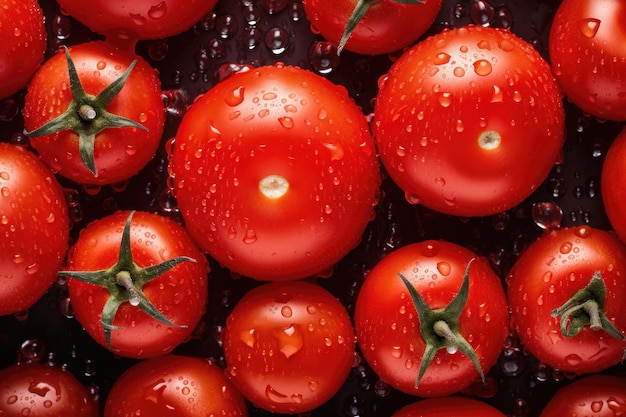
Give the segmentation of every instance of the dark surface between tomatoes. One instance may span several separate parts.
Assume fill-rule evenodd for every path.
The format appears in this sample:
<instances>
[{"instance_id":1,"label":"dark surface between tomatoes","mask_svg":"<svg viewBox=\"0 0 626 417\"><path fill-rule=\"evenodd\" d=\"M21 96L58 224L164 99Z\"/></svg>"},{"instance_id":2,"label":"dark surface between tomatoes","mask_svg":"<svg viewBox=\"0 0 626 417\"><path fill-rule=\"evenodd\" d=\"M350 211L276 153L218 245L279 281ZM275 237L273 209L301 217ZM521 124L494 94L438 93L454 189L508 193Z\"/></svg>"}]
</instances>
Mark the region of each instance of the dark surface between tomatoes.
<instances>
[{"instance_id":1,"label":"dark surface between tomatoes","mask_svg":"<svg viewBox=\"0 0 626 417\"><path fill-rule=\"evenodd\" d=\"M344 51L339 61L318 36L311 32L300 2L292 0L267 0L247 1L221 0L210 16L188 31L165 41L142 41L137 50L159 69L168 102L168 116L160 152L141 173L126 183L113 186L82 188L66 181L75 236L89 221L119 209L152 210L178 219L174 201L167 195L166 141L173 136L185 107L195 96L211 87L222 73L230 71L234 64L247 63L258 65L279 61L325 72L330 80L344 85L367 115L371 111L378 80L391 64L393 56L367 57ZM441 215L407 203L403 194L387 179L383 185L384 194L377 210L377 216L365 232L361 245L339 263L333 277L318 282L334 293L352 313L357 292L367 271L386 253L409 243L426 239L446 239L465 246L488 258L502 279L522 250L547 227L553 227L559 223L558 209L563 211L562 226L588 224L605 229L610 227L603 210L599 182L605 152L623 125L588 118L570 104L566 104L568 134L563 158L540 188L520 206L501 214L483 218L464 219ZM68 303L66 286L60 281L26 313L0 318L0 367L7 367L16 360L18 354L66 365L99 397L102 405L114 380L136 360L116 358L91 340L73 317ZM477 387L472 394L495 406L507 415L536 417L556 389L571 382L572 376L546 368L527 355L512 337L494 368L487 376L487 385ZM550 22L559 2L555 0L516 0L498 1L446 0L428 35L448 27L472 23L506 26L531 43L546 57ZM362 360L353 370L340 392L324 406L312 412L310 416L390 416L394 411L416 399L393 390L383 383ZM227 316L243 293L260 283L244 278L236 279L212 261L208 312L192 340L176 349L176 353L213 358L223 365L223 353L218 341ZM101 38L61 12L53 0L40 0L47 17L46 25L49 32L48 57L60 46ZM22 91L10 99L0 101L0 140L26 144L20 112L23 96ZM606 373L626 375L626 365L611 368ZM251 409L252 416L270 415L266 411Z\"/></svg>"}]
</instances>

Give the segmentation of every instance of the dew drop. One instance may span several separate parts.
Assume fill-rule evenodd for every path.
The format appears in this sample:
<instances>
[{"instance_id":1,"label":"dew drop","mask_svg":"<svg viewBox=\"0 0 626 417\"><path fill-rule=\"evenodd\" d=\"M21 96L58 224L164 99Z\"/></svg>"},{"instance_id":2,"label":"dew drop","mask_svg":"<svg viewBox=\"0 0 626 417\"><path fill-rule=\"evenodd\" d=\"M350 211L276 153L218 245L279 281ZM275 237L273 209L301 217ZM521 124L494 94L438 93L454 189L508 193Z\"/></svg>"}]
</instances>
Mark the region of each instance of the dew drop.
<instances>
[{"instance_id":1,"label":"dew drop","mask_svg":"<svg viewBox=\"0 0 626 417\"><path fill-rule=\"evenodd\" d=\"M492 71L492 65L486 60L482 59L474 62L473 66L476 74L481 76L485 76L489 75Z\"/></svg>"},{"instance_id":2,"label":"dew drop","mask_svg":"<svg viewBox=\"0 0 626 417\"><path fill-rule=\"evenodd\" d=\"M585 37L592 38L596 35L600 26L601 22L599 19L591 18L586 18L579 21L578 27L580 31Z\"/></svg>"},{"instance_id":3,"label":"dew drop","mask_svg":"<svg viewBox=\"0 0 626 417\"><path fill-rule=\"evenodd\" d=\"M153 19L157 20L162 18L166 15L167 11L167 5L165 1L163 1L158 4L150 7L148 11L148 16Z\"/></svg>"},{"instance_id":4,"label":"dew drop","mask_svg":"<svg viewBox=\"0 0 626 417\"><path fill-rule=\"evenodd\" d=\"M225 100L226 104L232 107L234 107L242 103L244 99L245 86L239 86L238 87L226 94Z\"/></svg>"},{"instance_id":5,"label":"dew drop","mask_svg":"<svg viewBox=\"0 0 626 417\"><path fill-rule=\"evenodd\" d=\"M441 65L446 64L450 61L451 57L450 55L444 52L439 52L435 57L433 63L436 65Z\"/></svg>"}]
</instances>

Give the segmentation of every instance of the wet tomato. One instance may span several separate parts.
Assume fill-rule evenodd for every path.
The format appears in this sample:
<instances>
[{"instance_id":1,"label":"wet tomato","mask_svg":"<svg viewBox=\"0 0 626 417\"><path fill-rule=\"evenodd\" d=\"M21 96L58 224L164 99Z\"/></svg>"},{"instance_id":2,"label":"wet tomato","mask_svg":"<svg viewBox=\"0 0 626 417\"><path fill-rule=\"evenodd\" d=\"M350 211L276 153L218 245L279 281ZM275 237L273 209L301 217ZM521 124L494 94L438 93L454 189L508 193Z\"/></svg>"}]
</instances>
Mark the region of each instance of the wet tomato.
<instances>
[{"instance_id":1,"label":"wet tomato","mask_svg":"<svg viewBox=\"0 0 626 417\"><path fill-rule=\"evenodd\" d=\"M560 91L548 65L533 47L507 30L473 26L444 31L419 43L401 56L382 80L376 101L374 132L383 164L392 178L406 194L407 200L444 213L461 216L484 216L509 209L527 198L548 175L560 152L564 137L564 112Z\"/></svg>"},{"instance_id":2,"label":"wet tomato","mask_svg":"<svg viewBox=\"0 0 626 417\"><path fill-rule=\"evenodd\" d=\"M0 142L0 315L5 315L26 310L39 299L56 280L58 271L64 260L68 246L70 222L64 192L50 170L32 153L21 147Z\"/></svg>"},{"instance_id":3,"label":"wet tomato","mask_svg":"<svg viewBox=\"0 0 626 417\"><path fill-rule=\"evenodd\" d=\"M626 129L623 129L611 144L604 160L601 175L601 194L604 206L605 212L613 229L623 242L626 242Z\"/></svg>"},{"instance_id":4,"label":"wet tomato","mask_svg":"<svg viewBox=\"0 0 626 417\"><path fill-rule=\"evenodd\" d=\"M194 103L185 115L177 132L170 159L172 189L189 232L201 248L233 272L262 280L280 280L295 279L329 272L335 263L357 245L378 201L380 180L378 161L366 118L344 89L307 70L279 64L236 74L217 84Z\"/></svg>"},{"instance_id":5,"label":"wet tomato","mask_svg":"<svg viewBox=\"0 0 626 417\"><path fill-rule=\"evenodd\" d=\"M410 404L395 412L391 417L438 417L443 416L466 417L505 417L505 415L492 406L471 398L459 397L434 398L423 400Z\"/></svg>"},{"instance_id":6,"label":"wet tomato","mask_svg":"<svg viewBox=\"0 0 626 417\"><path fill-rule=\"evenodd\" d=\"M400 391L417 396L430 397L448 395L466 388L485 375L496 361L508 332L508 308L501 281L486 261L463 247L446 241L424 241L405 246L387 255L368 274L357 298L354 320L358 343L365 359L381 379Z\"/></svg>"},{"instance_id":7,"label":"wet tomato","mask_svg":"<svg viewBox=\"0 0 626 417\"><path fill-rule=\"evenodd\" d=\"M67 269L58 273L68 278L68 288L73 310L77 319L89 334L100 344L120 356L139 358L152 357L168 353L189 338L204 314L207 298L208 262L181 226L172 220L152 213L120 211L91 223L81 232L77 241L69 251Z\"/></svg>"},{"instance_id":8,"label":"wet tomato","mask_svg":"<svg viewBox=\"0 0 626 417\"><path fill-rule=\"evenodd\" d=\"M336 393L345 381L354 362L355 348L353 327L345 307L330 293L318 285L302 281L288 281L263 284L249 291L237 304L227 320L223 336L224 353L227 366L227 374L235 385L255 406L274 412L288 414L304 413L322 405Z\"/></svg>"},{"instance_id":9,"label":"wet tomato","mask_svg":"<svg viewBox=\"0 0 626 417\"><path fill-rule=\"evenodd\" d=\"M534 242L523 252L511 270L508 279L508 297L512 315L513 326L526 349L540 361L553 368L566 372L581 374L601 371L619 363L623 357L626 346L623 333L626 329L626 306L623 301L626 296L626 249L620 240L611 232L584 226L553 230Z\"/></svg>"}]
</instances>

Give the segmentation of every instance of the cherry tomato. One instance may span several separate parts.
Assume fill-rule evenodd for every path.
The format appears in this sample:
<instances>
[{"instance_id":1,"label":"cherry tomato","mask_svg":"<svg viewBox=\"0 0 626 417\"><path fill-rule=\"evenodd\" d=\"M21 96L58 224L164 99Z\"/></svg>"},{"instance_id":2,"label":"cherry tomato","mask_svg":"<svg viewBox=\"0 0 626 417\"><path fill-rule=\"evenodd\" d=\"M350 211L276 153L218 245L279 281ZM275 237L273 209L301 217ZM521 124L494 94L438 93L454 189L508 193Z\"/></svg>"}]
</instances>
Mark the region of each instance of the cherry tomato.
<instances>
[{"instance_id":1,"label":"cherry tomato","mask_svg":"<svg viewBox=\"0 0 626 417\"><path fill-rule=\"evenodd\" d=\"M434 398L423 400L410 404L395 412L391 417L439 417L443 416L466 417L505 417L505 415L492 406L471 398L457 397L452 396L444 398Z\"/></svg>"},{"instance_id":2,"label":"cherry tomato","mask_svg":"<svg viewBox=\"0 0 626 417\"><path fill-rule=\"evenodd\" d=\"M321 0L304 0L303 4L305 12L315 31L339 46L339 50L344 49L361 54L374 55L389 53L400 50L414 42L428 30L441 8L442 0L403 1L391 0L341 0L337 1Z\"/></svg>"},{"instance_id":3,"label":"cherry tomato","mask_svg":"<svg viewBox=\"0 0 626 417\"><path fill-rule=\"evenodd\" d=\"M625 121L626 115L626 35L623 22L626 17L626 4L619 0L565 0L560 3L552 23L549 39L549 54L554 74L568 99L585 112L603 119Z\"/></svg>"},{"instance_id":4,"label":"cherry tomato","mask_svg":"<svg viewBox=\"0 0 626 417\"><path fill-rule=\"evenodd\" d=\"M20 417L24 416L39 417L99 417L99 412L97 403L84 386L68 371L63 370L59 367L31 362L25 362L0 370L0 414L4 417Z\"/></svg>"},{"instance_id":5,"label":"cherry tomato","mask_svg":"<svg viewBox=\"0 0 626 417\"><path fill-rule=\"evenodd\" d=\"M201 358L175 355L167 355L142 361L129 368L115 381L107 398L103 417L125 417L141 415L167 417L193 417L201 415L206 416L243 417L248 415L246 405L242 396L232 385L225 376L223 370L213 363Z\"/></svg>"},{"instance_id":6,"label":"cherry tomato","mask_svg":"<svg viewBox=\"0 0 626 417\"><path fill-rule=\"evenodd\" d=\"M255 406L278 413L295 414L307 412L325 403L337 392L345 381L353 364L355 351L354 332L348 313L340 302L330 293L316 284L300 281L289 281L263 284L249 291L237 304L227 320L223 335L224 353L227 365L227 373L234 384Z\"/></svg>"},{"instance_id":7,"label":"cherry tomato","mask_svg":"<svg viewBox=\"0 0 626 417\"><path fill-rule=\"evenodd\" d=\"M626 306L623 301L626 296L626 248L613 233L585 226L579 226L551 231L534 242L523 252L511 270L508 279L508 296L514 327L522 343L531 354L547 365L562 371L580 374L600 371L616 364L622 359L626 345L623 334L626 329Z\"/></svg>"},{"instance_id":8,"label":"cherry tomato","mask_svg":"<svg viewBox=\"0 0 626 417\"><path fill-rule=\"evenodd\" d=\"M451 394L468 387L486 373L496 361L508 333L508 306L500 280L485 259L477 258L473 252L451 242L430 240L404 246L383 258L368 274L357 298L354 317L357 340L365 359L381 379L402 392L423 397L433 397Z\"/></svg>"},{"instance_id":9,"label":"cherry tomato","mask_svg":"<svg viewBox=\"0 0 626 417\"><path fill-rule=\"evenodd\" d=\"M401 56L382 80L376 101L374 132L383 164L392 178L405 193L408 201L444 213L461 216L484 216L507 210L524 200L547 177L561 150L564 138L564 112L560 92L549 66L531 46L507 30L475 26L470 26L444 31L419 43Z\"/></svg>"},{"instance_id":10,"label":"cherry tomato","mask_svg":"<svg viewBox=\"0 0 626 417\"><path fill-rule=\"evenodd\" d=\"M69 252L67 269L58 273L69 278L68 287L73 310L77 319L89 334L100 344L120 356L139 358L153 357L167 353L189 338L204 314L208 293L207 288L208 262L181 226L172 220L152 213L120 211L114 214L92 222L82 230L78 239Z\"/></svg>"},{"instance_id":11,"label":"cherry tomato","mask_svg":"<svg viewBox=\"0 0 626 417\"><path fill-rule=\"evenodd\" d=\"M115 50L100 41L77 45L60 52L48 60L37 72L30 83L23 110L25 127L30 137L31 143L43 160L56 172L80 184L110 184L124 181L138 173L155 154L163 133L165 113L158 74L143 58Z\"/></svg>"},{"instance_id":12,"label":"cherry tomato","mask_svg":"<svg viewBox=\"0 0 626 417\"><path fill-rule=\"evenodd\" d=\"M36 0L0 0L0 38L4 40L0 46L0 99L11 96L25 86L43 61L47 45L47 36L44 21L43 11Z\"/></svg>"},{"instance_id":13,"label":"cherry tomato","mask_svg":"<svg viewBox=\"0 0 626 417\"><path fill-rule=\"evenodd\" d=\"M601 194L604 206L605 212L615 232L622 241L626 242L626 135L626 129L623 129L611 144L604 160L601 175Z\"/></svg>"},{"instance_id":14,"label":"cherry tomato","mask_svg":"<svg viewBox=\"0 0 626 417\"><path fill-rule=\"evenodd\" d=\"M308 70L279 64L236 74L217 84L194 103L184 117L177 133L170 160L173 189L188 231L200 246L220 263L236 273L262 280L284 280L301 278L327 272L359 242L366 226L373 217L373 208L378 200L380 183L378 161L365 116L343 89Z\"/></svg>"},{"instance_id":15,"label":"cherry tomato","mask_svg":"<svg viewBox=\"0 0 626 417\"><path fill-rule=\"evenodd\" d=\"M49 169L34 155L21 147L0 142L0 315L5 315L26 310L40 298L56 280L58 270L63 263L68 247L70 222L68 215L68 209L63 190Z\"/></svg>"}]
</instances>

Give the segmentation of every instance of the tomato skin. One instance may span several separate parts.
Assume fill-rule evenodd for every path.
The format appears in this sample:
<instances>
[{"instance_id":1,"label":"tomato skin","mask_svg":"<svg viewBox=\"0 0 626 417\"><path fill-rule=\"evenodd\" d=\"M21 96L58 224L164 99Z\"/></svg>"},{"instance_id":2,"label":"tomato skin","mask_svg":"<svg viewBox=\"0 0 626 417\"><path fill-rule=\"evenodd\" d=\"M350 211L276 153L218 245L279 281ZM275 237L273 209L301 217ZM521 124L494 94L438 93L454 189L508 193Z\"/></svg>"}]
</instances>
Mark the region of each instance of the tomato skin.
<instances>
[{"instance_id":1,"label":"tomato skin","mask_svg":"<svg viewBox=\"0 0 626 417\"><path fill-rule=\"evenodd\" d=\"M9 97L25 86L43 61L47 45L47 35L44 23L43 11L36 0L0 0L0 38L6 40L0 47L0 99Z\"/></svg>"},{"instance_id":2,"label":"tomato skin","mask_svg":"<svg viewBox=\"0 0 626 417\"><path fill-rule=\"evenodd\" d=\"M359 242L366 226L373 217L373 208L378 202L380 181L378 161L365 116L349 97L344 89L307 70L280 64L236 74L217 84L194 103L184 117L178 130L170 160L173 190L188 230L199 246L223 265L239 274L262 280L292 280L326 272ZM283 179L275 183L287 184L284 188L276 187L280 195L272 197L261 185L275 176Z\"/></svg>"},{"instance_id":3,"label":"tomato skin","mask_svg":"<svg viewBox=\"0 0 626 417\"><path fill-rule=\"evenodd\" d=\"M602 374L594 374L579 379L562 388L551 398L542 411L540 417L584 416L603 417L613 417L621 415L626 411L626 381L624 377Z\"/></svg>"},{"instance_id":4,"label":"tomato skin","mask_svg":"<svg viewBox=\"0 0 626 417\"><path fill-rule=\"evenodd\" d=\"M613 337L601 330L593 331L587 326L578 335L567 338L560 333L560 318L551 316L552 310L561 306L579 290L587 286L595 271L600 271L606 287L606 297L604 311L608 319L623 333L626 328L626 313L623 301L626 296L626 248L613 233L585 226L555 230L541 237L525 250L512 268L507 278L509 303L511 308L513 325L526 349L540 361L558 370L582 374L600 371L618 363L621 359L626 345L624 341Z\"/></svg>"},{"instance_id":5,"label":"tomato skin","mask_svg":"<svg viewBox=\"0 0 626 417\"><path fill-rule=\"evenodd\" d=\"M477 400L469 398L450 396L452 397L426 399L410 404L395 412L391 417L438 417L443 416L466 417L505 417L505 415L493 407Z\"/></svg>"},{"instance_id":6,"label":"tomato skin","mask_svg":"<svg viewBox=\"0 0 626 417\"><path fill-rule=\"evenodd\" d=\"M0 415L7 417L19 417L27 415L34 417L54 417L58 416L73 417L98 417L99 413L96 401L90 395L87 389L68 371L63 370L59 367L36 363L25 362L0 370Z\"/></svg>"},{"instance_id":7,"label":"tomato skin","mask_svg":"<svg viewBox=\"0 0 626 417\"><path fill-rule=\"evenodd\" d=\"M370 55L378 55L398 51L414 42L428 30L441 8L442 0L426 0L423 5L414 5L402 4L393 0L383 0L372 4L354 30L346 44L345 49L356 53ZM358 1L352 0L326 1L322 0L304 0L303 5L307 16L315 30L327 39L335 44L339 43L347 23Z\"/></svg>"},{"instance_id":8,"label":"tomato skin","mask_svg":"<svg viewBox=\"0 0 626 417\"><path fill-rule=\"evenodd\" d=\"M55 172L80 184L110 184L124 181L139 172L154 155L159 145L164 127L165 113L158 74L144 58L131 54L127 54L114 49L102 42L89 42L68 48L86 93L96 95L122 75L134 59L138 60L124 87L106 109L110 112L127 118L147 127L147 131L132 127L104 129L96 135L94 155L98 176L90 172L80 157L77 133L71 130L63 130L53 134L30 138L31 144L43 159ZM65 54L61 51L46 61L30 82L23 110L26 131L34 131L65 112L73 98L69 85L68 65Z\"/></svg>"},{"instance_id":9,"label":"tomato skin","mask_svg":"<svg viewBox=\"0 0 626 417\"><path fill-rule=\"evenodd\" d=\"M475 254L461 246L445 241L433 241L429 240L404 246L383 258L368 274L357 298L354 317L357 340L365 359L381 379L402 392L423 397L434 397L452 394L467 387L479 379L479 373L468 357L459 352L451 354L444 349L439 350L416 390L415 385L422 357L426 346L419 329L419 319L405 286L397 275L401 273L405 276L433 310L445 307L459 291L466 267ZM485 259L477 258L470 266L469 298L459 320L460 332L473 347L485 374L496 361L508 332L508 309L503 288L499 279Z\"/></svg>"},{"instance_id":10,"label":"tomato skin","mask_svg":"<svg viewBox=\"0 0 626 417\"><path fill-rule=\"evenodd\" d=\"M626 4L619 0L564 0L559 6L553 20L549 37L549 54L553 71L567 98L585 112L603 119L622 121L626 120L626 62L624 58L626 54L626 31L622 23L626 17Z\"/></svg>"},{"instance_id":11,"label":"tomato skin","mask_svg":"<svg viewBox=\"0 0 626 417\"><path fill-rule=\"evenodd\" d=\"M115 382L111 389L105 406L104 417L129 417L139 415L170 417L192 417L200 415L217 415L227 417L246 417L248 412L243 398L227 379L222 369L205 359L175 355L165 355L140 362L126 370Z\"/></svg>"},{"instance_id":12,"label":"tomato skin","mask_svg":"<svg viewBox=\"0 0 626 417\"><path fill-rule=\"evenodd\" d=\"M560 152L564 139L564 112L560 91L548 65L531 46L507 30L472 26L442 31L426 39L404 53L394 64L384 78L376 100L374 132L383 164L392 178L406 194L408 202L419 203L436 211L459 216L484 216L507 210L524 200L548 175Z\"/></svg>"},{"instance_id":13,"label":"tomato skin","mask_svg":"<svg viewBox=\"0 0 626 417\"><path fill-rule=\"evenodd\" d=\"M613 229L623 242L626 242L626 217L625 213L626 191L626 151L626 129L623 129L611 144L606 154L603 164L600 181L602 198L606 214Z\"/></svg>"},{"instance_id":14,"label":"tomato skin","mask_svg":"<svg viewBox=\"0 0 626 417\"><path fill-rule=\"evenodd\" d=\"M64 260L68 247L70 223L67 204L63 190L49 169L33 154L21 147L0 142L0 237L0 315L5 315L26 310L39 299L56 280L58 271Z\"/></svg>"},{"instance_id":15,"label":"tomato skin","mask_svg":"<svg viewBox=\"0 0 626 417\"><path fill-rule=\"evenodd\" d=\"M151 318L138 308L127 302L120 306L112 325L121 327L111 333L111 348L107 346L101 321L102 309L109 296L108 289L73 279L68 279L69 295L76 318L95 341L120 356L136 358L147 358L166 354L188 339L204 314L208 294L207 281L209 270L208 262L181 226L170 219L147 212L136 212L133 217L131 225L131 246L134 262L141 267L151 266L178 256L188 256L197 262L184 262L145 285L142 293L173 323L187 327L169 326ZM96 271L106 269L115 264L118 259L122 229L129 215L128 211L121 211L92 222L82 230L76 243L69 249L67 271Z\"/></svg>"},{"instance_id":16,"label":"tomato skin","mask_svg":"<svg viewBox=\"0 0 626 417\"><path fill-rule=\"evenodd\" d=\"M245 397L258 407L277 413L296 414L312 410L329 400L343 384L354 362L354 331L347 311L332 294L316 284L302 281L287 281L262 284L248 292L237 304L227 320L223 335L224 352L227 365L227 374Z\"/></svg>"}]
</instances>

